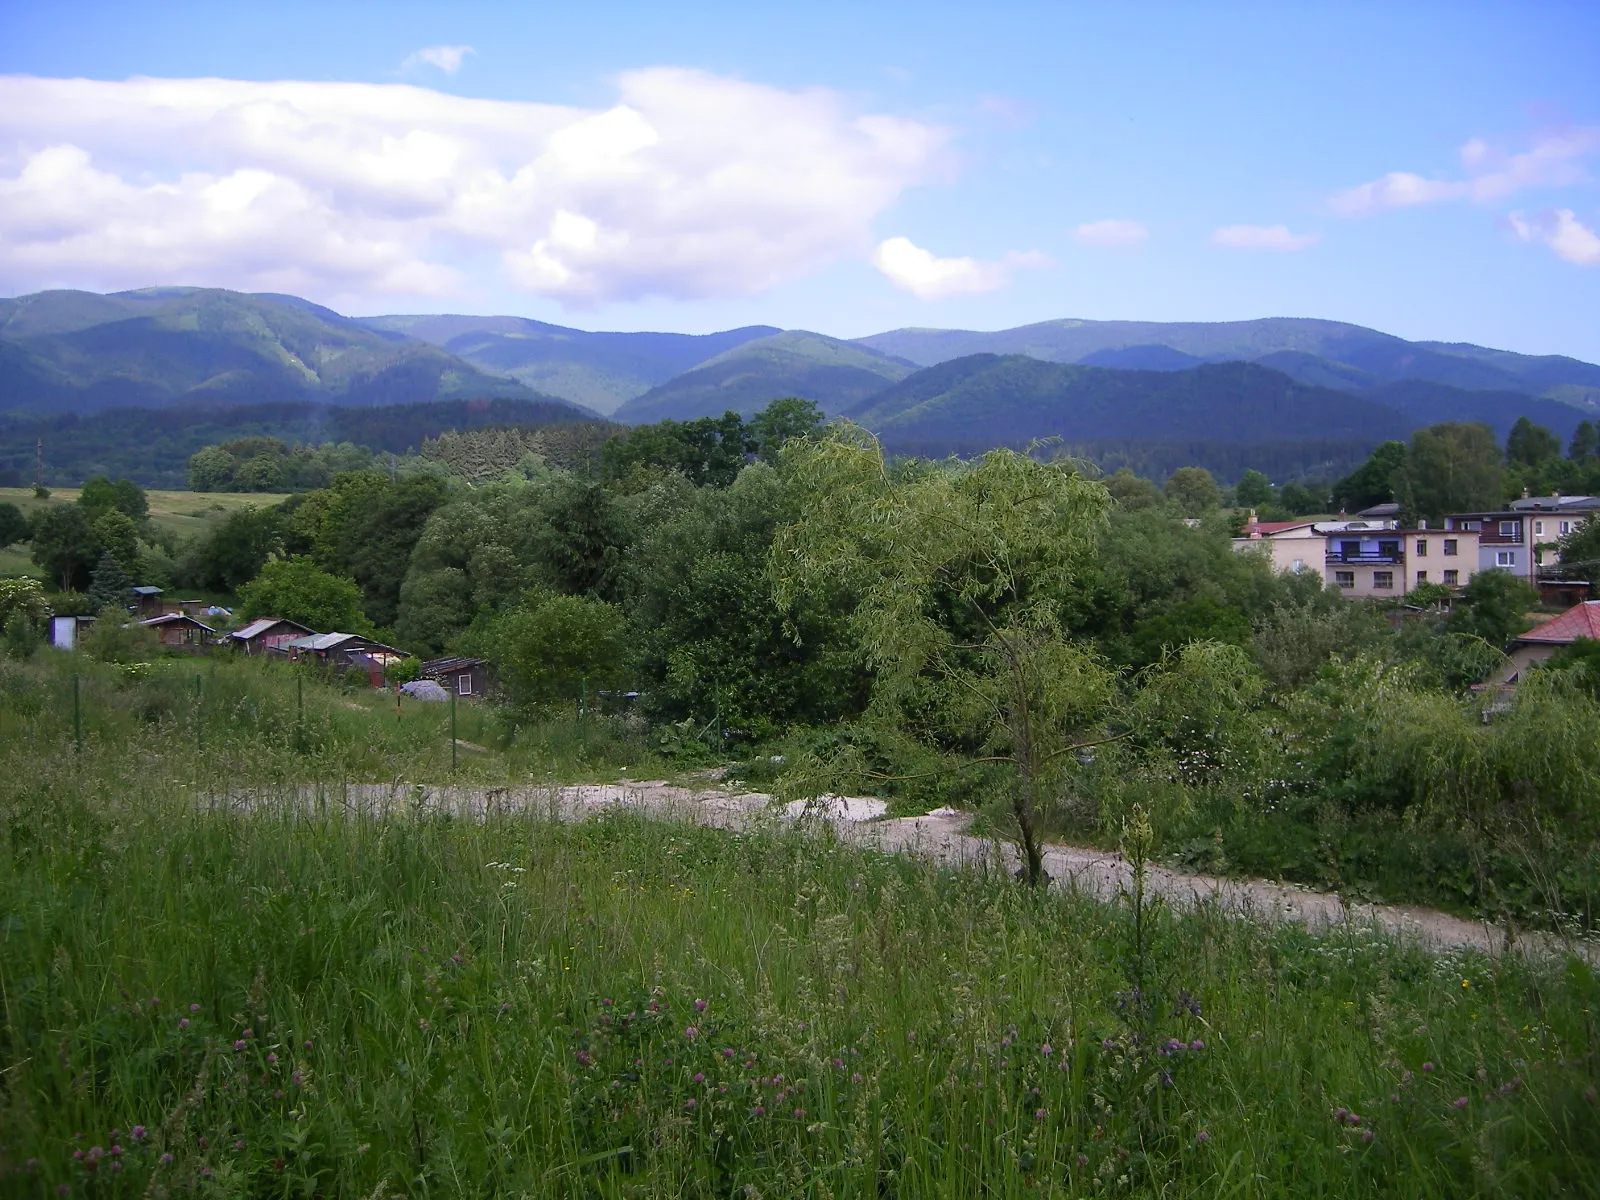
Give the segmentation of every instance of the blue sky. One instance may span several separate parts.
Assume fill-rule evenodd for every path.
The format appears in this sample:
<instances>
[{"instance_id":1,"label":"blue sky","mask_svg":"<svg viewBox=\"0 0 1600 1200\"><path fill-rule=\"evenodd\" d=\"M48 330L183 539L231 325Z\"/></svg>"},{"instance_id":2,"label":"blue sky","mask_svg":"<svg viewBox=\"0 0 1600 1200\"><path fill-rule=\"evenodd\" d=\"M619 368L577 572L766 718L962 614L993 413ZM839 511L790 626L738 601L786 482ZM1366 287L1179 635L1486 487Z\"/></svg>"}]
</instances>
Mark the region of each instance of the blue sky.
<instances>
[{"instance_id":1,"label":"blue sky","mask_svg":"<svg viewBox=\"0 0 1600 1200\"><path fill-rule=\"evenodd\" d=\"M1058 317L1211 320L1287 315L1340 318L1403 335L1600 358L1600 4L1451 4L861 5L122 4L0 7L0 295L53 286L112 288L181 282L296 292L345 311L507 311L586 328L707 330L760 322L851 337L903 325L997 328Z\"/></svg>"}]
</instances>

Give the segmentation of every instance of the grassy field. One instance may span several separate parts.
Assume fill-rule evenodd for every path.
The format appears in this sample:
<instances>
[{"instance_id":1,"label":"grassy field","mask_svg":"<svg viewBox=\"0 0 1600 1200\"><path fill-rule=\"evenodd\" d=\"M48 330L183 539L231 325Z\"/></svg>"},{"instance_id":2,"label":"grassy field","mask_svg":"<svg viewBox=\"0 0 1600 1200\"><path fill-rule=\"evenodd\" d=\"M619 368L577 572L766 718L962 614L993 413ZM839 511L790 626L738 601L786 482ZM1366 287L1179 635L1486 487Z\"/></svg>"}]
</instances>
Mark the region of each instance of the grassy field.
<instances>
[{"instance_id":1,"label":"grassy field","mask_svg":"<svg viewBox=\"0 0 1600 1200\"><path fill-rule=\"evenodd\" d=\"M1007 878L946 871L785 831L732 834L622 817L568 827L524 816L470 822L419 812L356 819L288 799L306 781L449 779L447 713L418 707L397 718L378 700L250 665L166 662L130 669L82 667L83 750L75 751L67 669L45 658L0 666L0 1194L15 1196L1314 1196L1600 1195L1600 985L1578 960L1533 965L1466 954L1430 956L1358 930L1327 937L1222 916L1031 894ZM486 783L611 770L637 748L618 732L516 731L478 709L457 776ZM261 798L248 814L207 807L223 783Z\"/></svg>"},{"instance_id":2,"label":"grassy field","mask_svg":"<svg viewBox=\"0 0 1600 1200\"><path fill-rule=\"evenodd\" d=\"M159 534L169 534L180 540L209 529L230 512L245 506L265 507L280 503L286 495L259 493L201 493L185 491L147 491L152 529ZM28 515L41 506L51 503L77 501L77 488L52 488L49 500L36 500L31 488L0 488L0 501L14 504ZM24 546L0 551L0 574L37 574Z\"/></svg>"}]
</instances>

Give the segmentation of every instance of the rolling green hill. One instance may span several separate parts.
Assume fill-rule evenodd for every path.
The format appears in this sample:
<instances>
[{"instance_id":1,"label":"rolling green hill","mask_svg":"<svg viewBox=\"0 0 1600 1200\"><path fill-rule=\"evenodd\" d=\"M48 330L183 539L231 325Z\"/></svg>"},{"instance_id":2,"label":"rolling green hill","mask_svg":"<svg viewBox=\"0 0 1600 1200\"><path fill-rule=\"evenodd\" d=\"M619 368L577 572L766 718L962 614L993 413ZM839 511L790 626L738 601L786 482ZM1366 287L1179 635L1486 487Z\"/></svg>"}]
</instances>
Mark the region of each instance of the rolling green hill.
<instances>
[{"instance_id":1,"label":"rolling green hill","mask_svg":"<svg viewBox=\"0 0 1600 1200\"><path fill-rule=\"evenodd\" d=\"M487 374L451 353L402 334L375 330L297 297L244 294L216 289L172 288L108 295L59 291L0 301L0 411L19 413L87 412L128 405L157 406L187 402L223 404L313 400L349 405L374 405L468 398L547 399L516 381Z\"/></svg>"},{"instance_id":2,"label":"rolling green hill","mask_svg":"<svg viewBox=\"0 0 1600 1200\"><path fill-rule=\"evenodd\" d=\"M1158 347L1206 361L1261 361L1306 383L1350 389L1405 379L1419 379L1465 389L1541 394L1586 407L1600 405L1600 366L1561 356L1530 356L1464 344L1410 341L1348 323L1302 318L1271 318L1251 321L1204 323L1057 320L993 332L905 328L859 339L860 344L927 366L976 353L1019 354L1054 362L1164 369L1182 368L1181 359L1165 365L1152 359Z\"/></svg>"},{"instance_id":3,"label":"rolling green hill","mask_svg":"<svg viewBox=\"0 0 1600 1200\"><path fill-rule=\"evenodd\" d=\"M754 326L710 334L588 332L518 317L436 316L382 316L361 319L363 325L386 332L402 333L440 347L489 373L512 378L539 392L581 404L599 413L610 413L629 400L741 344L782 332L770 326Z\"/></svg>"},{"instance_id":4,"label":"rolling green hill","mask_svg":"<svg viewBox=\"0 0 1600 1200\"><path fill-rule=\"evenodd\" d=\"M380 452L406 453L444 432L491 427L545 428L556 425L589 426L604 425L562 401L497 398L364 407L353 407L296 401L222 406L176 405L158 409L116 408L89 414L69 413L38 417L0 417L0 486L19 486L33 481L36 445L42 440L47 485L72 485L98 474L130 478L146 487L185 487L188 457L202 447L248 437L274 437L291 444L350 443Z\"/></svg>"},{"instance_id":5,"label":"rolling green hill","mask_svg":"<svg viewBox=\"0 0 1600 1200\"><path fill-rule=\"evenodd\" d=\"M1502 438L1523 415L1567 438L1583 416L1577 408L1517 393L1479 391L1414 380L1387 384L1363 394L1309 385L1257 363L1225 362L1176 371L1128 370L1046 362L1025 356L977 354L924 369L841 412L875 432L890 450L933 456L975 453L996 445L1023 446L1037 439L1056 437L1073 447L1087 447L1096 456L1113 448L1130 462L1158 446L1181 447L1199 465L1236 461L1241 447L1272 445L1275 462L1290 457L1293 443L1315 443L1319 458L1347 457L1388 438L1404 438L1415 428L1445 420L1483 420Z\"/></svg>"},{"instance_id":6,"label":"rolling green hill","mask_svg":"<svg viewBox=\"0 0 1600 1200\"><path fill-rule=\"evenodd\" d=\"M844 410L915 371L914 365L857 344L803 331L792 331L748 341L621 406L614 415L617 420L634 424L670 418L680 420L719 415L730 409L749 416L774 399L794 396L815 401L830 415Z\"/></svg>"}]
</instances>

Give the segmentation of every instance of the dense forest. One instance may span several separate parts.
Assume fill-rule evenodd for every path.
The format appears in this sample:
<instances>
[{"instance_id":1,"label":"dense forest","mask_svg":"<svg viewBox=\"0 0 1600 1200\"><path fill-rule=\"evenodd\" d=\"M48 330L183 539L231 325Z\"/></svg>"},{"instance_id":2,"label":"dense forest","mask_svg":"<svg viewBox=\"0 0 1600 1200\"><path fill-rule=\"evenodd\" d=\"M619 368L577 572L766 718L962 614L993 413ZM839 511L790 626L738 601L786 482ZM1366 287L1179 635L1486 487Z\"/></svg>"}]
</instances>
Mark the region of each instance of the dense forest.
<instances>
[{"instance_id":1,"label":"dense forest","mask_svg":"<svg viewBox=\"0 0 1600 1200\"><path fill-rule=\"evenodd\" d=\"M1548 922L1592 922L1600 879L1600 678L1588 653L1559 654L1484 724L1489 695L1475 691L1536 601L1528 587L1504 572L1481 572L1462 593L1389 609L1326 592L1317 574L1281 576L1231 542L1247 506L1264 516L1394 499L1415 515L1493 505L1526 489L1600 490L1594 427L1582 425L1569 445L1525 421L1502 447L1483 425L1441 424L1382 447L1356 471L1319 489L1277 486L1253 470L1225 489L1203 468L1181 467L1160 486L1125 469L1107 476L1079 462L998 450L965 462L888 458L872 435L790 399L745 420L736 414L633 428L556 464L522 436L498 430L450 435L384 470L351 469L274 507L242 508L187 544L152 539L139 487L102 478L24 521L0 508L0 539L24 542L53 587L11 583L12 614L116 608L132 581L238 596L235 621L266 614L378 637L422 658L456 652L489 660L506 713L531 722L590 700L600 733L645 729L659 753L689 763L746 757L751 778L784 789L872 789L902 805L968 805L1024 843L1053 831L1114 840L1134 804L1150 816L1166 853L1219 869L1253 870ZM1600 561L1599 524L1580 527L1561 548L1572 562ZM1538 866L1559 843L1564 866L1554 875ZM26 620L11 619L9 640L27 643ZM128 649L102 622L113 656Z\"/></svg>"}]
</instances>

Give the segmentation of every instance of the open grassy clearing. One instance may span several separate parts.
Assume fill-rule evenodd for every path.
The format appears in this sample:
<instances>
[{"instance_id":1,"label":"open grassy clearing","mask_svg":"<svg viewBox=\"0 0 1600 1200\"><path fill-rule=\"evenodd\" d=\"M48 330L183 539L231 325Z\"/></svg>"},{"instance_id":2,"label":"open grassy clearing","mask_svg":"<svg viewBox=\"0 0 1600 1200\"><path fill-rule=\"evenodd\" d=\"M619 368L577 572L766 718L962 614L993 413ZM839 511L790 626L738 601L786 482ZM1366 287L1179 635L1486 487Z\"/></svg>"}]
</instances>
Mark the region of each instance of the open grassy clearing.
<instances>
[{"instance_id":1,"label":"open grassy clearing","mask_svg":"<svg viewBox=\"0 0 1600 1200\"><path fill-rule=\"evenodd\" d=\"M169 534L180 540L207 531L230 512L246 506L265 507L275 505L287 498L284 494L254 493L209 493L182 491L147 491L152 529L158 534ZM0 502L14 503L28 516L37 508L52 503L76 501L80 490L76 488L52 488L49 500L37 500L31 488L0 488ZM29 571L34 570L24 551L22 557ZM5 563L0 559L0 573L5 573Z\"/></svg>"},{"instance_id":2,"label":"open grassy clearing","mask_svg":"<svg viewBox=\"0 0 1600 1200\"><path fill-rule=\"evenodd\" d=\"M191 799L221 781L244 786L451 778L446 710L408 707L397 721L382 701L242 664L194 665L85 669L81 755L59 665L0 663L0 1079L0 1191L12 1195L441 1195L624 1196L743 1195L1586 1196L1600 1191L1599 986L1582 963L1427 954L1357 930L1323 937L1196 912L1032 894L1005 877L957 872L784 830L717 831L621 816L568 826L519 815L467 822L415 810L376 819L266 805L247 815L207 811ZM579 777L598 762L558 730L510 734L480 709L454 776L468 782Z\"/></svg>"}]
</instances>

